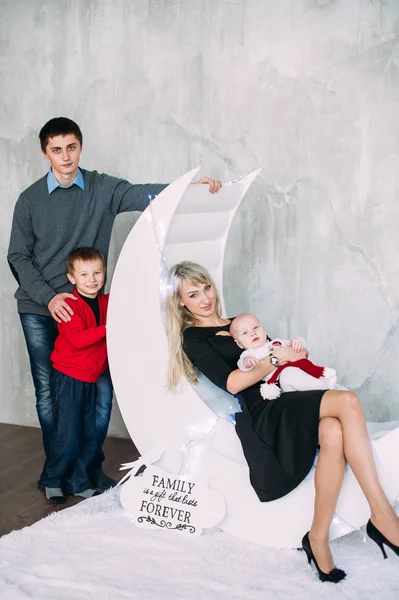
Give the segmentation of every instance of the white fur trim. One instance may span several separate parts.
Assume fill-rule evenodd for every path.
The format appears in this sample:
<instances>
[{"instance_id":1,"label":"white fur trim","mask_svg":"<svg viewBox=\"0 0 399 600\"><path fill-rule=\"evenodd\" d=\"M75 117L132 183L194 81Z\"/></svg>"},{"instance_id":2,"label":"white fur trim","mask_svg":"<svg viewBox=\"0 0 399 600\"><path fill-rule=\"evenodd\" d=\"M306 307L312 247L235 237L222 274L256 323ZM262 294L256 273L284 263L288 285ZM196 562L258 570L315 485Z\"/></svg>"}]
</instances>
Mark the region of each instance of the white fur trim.
<instances>
[{"instance_id":1,"label":"white fur trim","mask_svg":"<svg viewBox=\"0 0 399 600\"><path fill-rule=\"evenodd\" d=\"M260 387L260 391L263 398L266 399L270 400L275 399L279 397L281 393L280 387L274 383L273 384L263 383Z\"/></svg>"},{"instance_id":2,"label":"white fur trim","mask_svg":"<svg viewBox=\"0 0 399 600\"><path fill-rule=\"evenodd\" d=\"M323 377L327 378L336 376L336 370L328 367L325 367L323 373Z\"/></svg>"}]
</instances>

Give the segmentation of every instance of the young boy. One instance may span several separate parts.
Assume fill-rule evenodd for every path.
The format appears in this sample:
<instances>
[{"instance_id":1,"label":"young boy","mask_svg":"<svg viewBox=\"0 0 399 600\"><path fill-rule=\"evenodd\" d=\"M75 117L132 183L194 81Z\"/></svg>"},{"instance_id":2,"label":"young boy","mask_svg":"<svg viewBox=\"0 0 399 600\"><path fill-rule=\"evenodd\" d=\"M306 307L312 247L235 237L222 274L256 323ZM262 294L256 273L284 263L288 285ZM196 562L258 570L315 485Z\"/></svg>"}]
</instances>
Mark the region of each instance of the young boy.
<instances>
[{"instance_id":1,"label":"young boy","mask_svg":"<svg viewBox=\"0 0 399 600\"><path fill-rule=\"evenodd\" d=\"M68 304L73 302L73 313L69 321L59 321L58 326L59 334L55 342L54 349L50 356L53 368L51 379L51 392L54 420L54 429L44 471L45 475L43 482L47 499L54 504L61 504L65 502L65 493L88 498L99 493L90 487L90 480L87 470L93 460L96 450L96 383L101 374L107 369L106 330L106 321L108 302L108 295L99 294L105 280L105 267L103 254L94 248L82 247L71 251L66 260L68 280L75 286L73 293L76 300L65 299Z\"/></svg>"},{"instance_id":2,"label":"young boy","mask_svg":"<svg viewBox=\"0 0 399 600\"><path fill-rule=\"evenodd\" d=\"M254 314L240 314L231 322L230 333L237 344L243 351L237 363L240 370L249 371L263 358L268 357L276 369L266 377L265 381L260 388L263 399L274 399L279 397L281 392L296 391L306 391L316 389L333 389L336 383L336 370L326 367L319 367L304 357L305 343L301 338L294 338L287 340L278 338L270 339L265 330ZM277 357L272 354L274 350L288 345L292 346L293 350L298 353L298 360L280 365Z\"/></svg>"}]
</instances>

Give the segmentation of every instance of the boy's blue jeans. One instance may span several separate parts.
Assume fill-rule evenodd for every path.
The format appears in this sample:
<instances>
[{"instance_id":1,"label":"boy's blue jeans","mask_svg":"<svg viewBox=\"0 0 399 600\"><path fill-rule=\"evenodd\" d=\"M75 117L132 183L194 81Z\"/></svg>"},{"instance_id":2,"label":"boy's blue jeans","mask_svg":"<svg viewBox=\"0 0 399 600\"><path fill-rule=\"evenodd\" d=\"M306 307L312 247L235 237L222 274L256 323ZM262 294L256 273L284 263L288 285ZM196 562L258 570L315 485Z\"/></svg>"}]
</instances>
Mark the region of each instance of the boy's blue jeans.
<instances>
[{"instance_id":1,"label":"boy's blue jeans","mask_svg":"<svg viewBox=\"0 0 399 600\"><path fill-rule=\"evenodd\" d=\"M44 452L48 457L50 450L50 440L53 430L53 413L50 389L50 381L52 370L50 355L53 349L55 340L58 334L57 324L51 316L19 313L20 318L27 346L30 362L32 376L35 389L37 413L42 431ZM108 369L99 379L97 383L96 410L96 433L97 447L93 461L88 470L90 476L101 469L104 458L102 447L107 434L112 408L113 387ZM40 478L41 483L44 474Z\"/></svg>"},{"instance_id":2,"label":"boy's blue jeans","mask_svg":"<svg viewBox=\"0 0 399 600\"><path fill-rule=\"evenodd\" d=\"M62 488L65 493L71 494L86 491L90 486L90 480L88 474L88 468L92 463L96 450L96 383L87 383L68 376L53 369L51 377L51 391L53 415L53 429L50 439L50 451L47 457L42 477L42 482L46 487L57 488Z\"/></svg>"}]
</instances>

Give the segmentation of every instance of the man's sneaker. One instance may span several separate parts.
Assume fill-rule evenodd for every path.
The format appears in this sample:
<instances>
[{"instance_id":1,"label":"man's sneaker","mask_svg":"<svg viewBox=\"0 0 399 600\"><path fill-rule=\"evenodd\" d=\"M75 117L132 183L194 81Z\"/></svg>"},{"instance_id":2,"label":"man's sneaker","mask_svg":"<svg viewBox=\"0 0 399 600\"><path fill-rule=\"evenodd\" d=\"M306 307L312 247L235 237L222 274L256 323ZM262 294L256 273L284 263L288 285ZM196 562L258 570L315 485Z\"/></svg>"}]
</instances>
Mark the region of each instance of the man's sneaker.
<instances>
[{"instance_id":1,"label":"man's sneaker","mask_svg":"<svg viewBox=\"0 0 399 600\"><path fill-rule=\"evenodd\" d=\"M90 478L91 487L105 490L111 488L115 486L117 482L113 479L108 476L101 470L94 473Z\"/></svg>"},{"instance_id":2,"label":"man's sneaker","mask_svg":"<svg viewBox=\"0 0 399 600\"><path fill-rule=\"evenodd\" d=\"M66 499L65 495L64 494L60 488L55 488L45 487L45 494L49 502L56 505L60 505L65 503Z\"/></svg>"}]
</instances>

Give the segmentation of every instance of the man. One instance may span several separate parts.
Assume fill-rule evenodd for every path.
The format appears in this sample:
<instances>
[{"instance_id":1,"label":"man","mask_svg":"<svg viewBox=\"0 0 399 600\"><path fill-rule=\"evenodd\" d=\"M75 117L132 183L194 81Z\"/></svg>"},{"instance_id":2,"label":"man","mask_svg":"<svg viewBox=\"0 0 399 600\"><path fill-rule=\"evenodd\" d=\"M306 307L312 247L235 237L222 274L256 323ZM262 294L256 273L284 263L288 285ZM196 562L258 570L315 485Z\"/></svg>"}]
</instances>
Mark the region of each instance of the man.
<instances>
[{"instance_id":1,"label":"man","mask_svg":"<svg viewBox=\"0 0 399 600\"><path fill-rule=\"evenodd\" d=\"M36 406L43 437L44 454L49 455L53 422L50 388L51 363L50 356L57 333L57 323L70 321L73 310L65 299L76 300L71 293L72 287L66 276L65 259L72 250L78 247L95 247L107 258L112 227L117 214L130 211L143 211L147 206L150 198L160 193L168 184L144 184L134 185L125 180L92 171L81 169L79 165L83 139L79 126L69 118L59 117L51 120L44 125L39 134L42 153L52 166L47 174L21 193L15 207L8 256L10 267L19 285L15 295L29 356L36 397ZM97 386L96 428L97 452L89 471L91 486L105 490L116 483L102 471L103 454L102 447L106 437L112 408L112 384L108 371L100 377ZM208 184L210 193L218 192L221 182L206 177L195 183ZM38 483L42 490L46 465Z\"/></svg>"}]
</instances>

